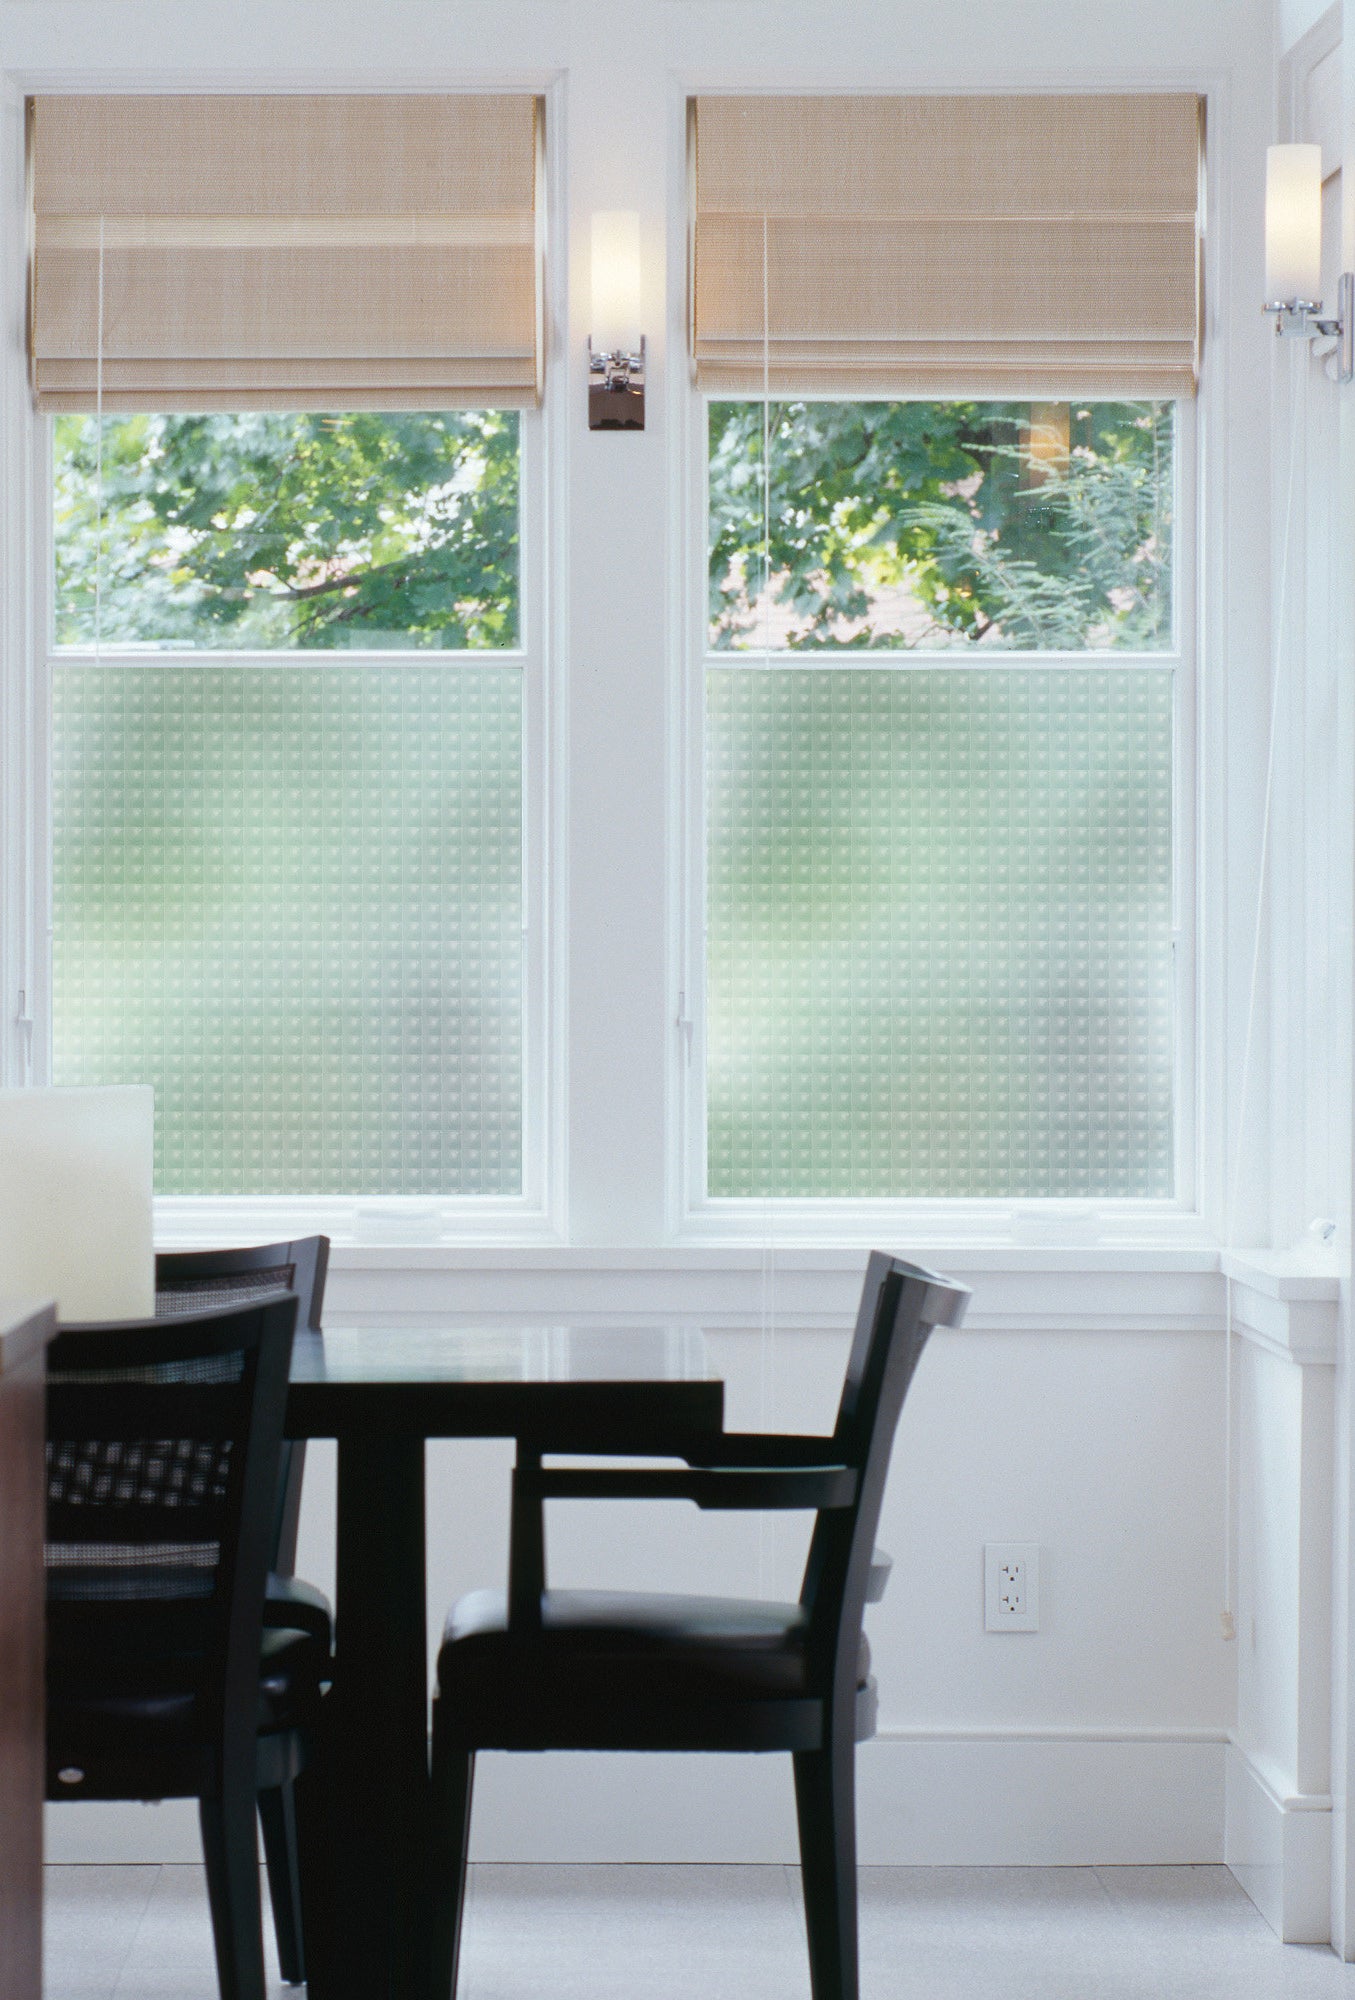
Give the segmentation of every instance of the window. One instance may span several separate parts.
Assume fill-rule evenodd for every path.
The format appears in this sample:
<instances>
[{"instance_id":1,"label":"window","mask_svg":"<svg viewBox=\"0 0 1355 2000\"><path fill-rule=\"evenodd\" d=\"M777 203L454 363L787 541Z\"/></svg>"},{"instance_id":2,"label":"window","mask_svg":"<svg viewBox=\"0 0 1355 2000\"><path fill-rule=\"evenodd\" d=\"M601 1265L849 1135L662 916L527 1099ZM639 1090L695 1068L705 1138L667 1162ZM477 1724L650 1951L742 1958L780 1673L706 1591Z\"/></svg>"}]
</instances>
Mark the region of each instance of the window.
<instances>
[{"instance_id":1,"label":"window","mask_svg":"<svg viewBox=\"0 0 1355 2000\"><path fill-rule=\"evenodd\" d=\"M523 1120L531 1090L525 1013L535 977L525 942L524 778L538 684L533 609L520 562L531 421L514 410L333 414L62 416L52 420L53 1080L63 1084L150 1080L156 1087L157 1191L168 1194L521 1198L529 1191Z\"/></svg>"},{"instance_id":2,"label":"window","mask_svg":"<svg viewBox=\"0 0 1355 2000\"><path fill-rule=\"evenodd\" d=\"M1185 876L1178 779L1188 753L1190 573L1179 486L1190 465L1200 350L1202 105L1188 94L708 96L691 102L690 350L702 405L705 524L692 722L702 783L687 984L705 998L688 1102L687 1203L1046 1199L1166 1203L1187 1197L1189 1076L1178 885Z\"/></svg>"},{"instance_id":3,"label":"window","mask_svg":"<svg viewBox=\"0 0 1355 2000\"><path fill-rule=\"evenodd\" d=\"M161 1195L325 1200L324 1220L359 1227L335 1202L406 1197L393 1227L436 1236L461 1202L479 1224L520 1225L543 1210L543 963L526 912L539 898L541 856L525 830L544 793L539 430L543 369L544 106L530 93L264 95L41 94L28 103L30 387L44 426L50 593L38 712L49 722L51 852L25 857L31 883L52 882L51 982L39 964L35 1072L65 1083L149 1081L156 1087L157 1190Z\"/></svg>"},{"instance_id":4,"label":"window","mask_svg":"<svg viewBox=\"0 0 1355 2000\"><path fill-rule=\"evenodd\" d=\"M695 1198L1054 1197L1168 1199L1177 1192L1173 809L1175 717L1183 676L1176 492L1182 406L1166 401L841 401L782 398L707 403L707 613L703 647L705 1066Z\"/></svg>"}]
</instances>

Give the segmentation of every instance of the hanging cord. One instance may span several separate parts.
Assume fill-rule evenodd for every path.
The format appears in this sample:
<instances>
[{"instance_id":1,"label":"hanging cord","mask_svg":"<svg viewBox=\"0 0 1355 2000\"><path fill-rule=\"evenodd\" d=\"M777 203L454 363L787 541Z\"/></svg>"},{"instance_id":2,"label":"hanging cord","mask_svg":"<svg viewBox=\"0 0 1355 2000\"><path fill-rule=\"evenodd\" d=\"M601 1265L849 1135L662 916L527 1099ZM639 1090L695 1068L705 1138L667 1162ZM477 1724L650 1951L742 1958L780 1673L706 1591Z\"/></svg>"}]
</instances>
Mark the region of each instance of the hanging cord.
<instances>
[{"instance_id":1,"label":"hanging cord","mask_svg":"<svg viewBox=\"0 0 1355 2000\"><path fill-rule=\"evenodd\" d=\"M770 379L768 219L764 213L762 220L762 501L761 595L762 661L764 669L771 666L770 593ZM764 1430L770 1428L772 1395L776 1379L776 1267L775 1198L770 1195L764 1200L764 1223L761 1265L759 1358L759 1425ZM768 1595L768 1578L775 1570L775 1518L765 1512L759 1516L757 1569L759 1598Z\"/></svg>"},{"instance_id":2,"label":"hanging cord","mask_svg":"<svg viewBox=\"0 0 1355 2000\"><path fill-rule=\"evenodd\" d=\"M94 649L96 666L100 662L102 631L102 585L104 525L103 432L103 388L105 296L105 222L102 213L99 218L97 280L96 335L96 521Z\"/></svg>"},{"instance_id":3,"label":"hanging cord","mask_svg":"<svg viewBox=\"0 0 1355 2000\"><path fill-rule=\"evenodd\" d=\"M1297 373L1299 388L1290 398L1290 449L1286 485L1275 618L1272 629L1271 678L1260 847L1236 1133L1226 1187L1224 1222L1225 1251L1236 1249L1237 1209L1250 1091L1261 959L1267 902L1282 661L1289 589L1292 524L1300 437L1306 434L1308 415L1308 369L1299 342L1292 349L1291 378ZM1234 1558L1233 1439L1235 1409L1233 1277L1225 1273L1224 1547L1223 1602L1220 1614L1221 1637L1227 1642L1236 1639Z\"/></svg>"}]
</instances>

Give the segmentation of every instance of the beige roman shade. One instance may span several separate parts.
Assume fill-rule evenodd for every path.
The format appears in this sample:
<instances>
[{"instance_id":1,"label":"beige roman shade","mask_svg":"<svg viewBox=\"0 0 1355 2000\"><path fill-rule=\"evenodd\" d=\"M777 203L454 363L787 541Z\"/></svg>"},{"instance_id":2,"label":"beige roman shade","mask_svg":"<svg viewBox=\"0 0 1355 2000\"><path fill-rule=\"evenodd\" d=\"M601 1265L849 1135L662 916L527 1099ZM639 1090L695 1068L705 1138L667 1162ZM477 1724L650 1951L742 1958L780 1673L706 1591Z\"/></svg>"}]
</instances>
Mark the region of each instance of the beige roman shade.
<instances>
[{"instance_id":1,"label":"beige roman shade","mask_svg":"<svg viewBox=\"0 0 1355 2000\"><path fill-rule=\"evenodd\" d=\"M692 352L698 382L716 392L758 393L766 379L778 392L995 396L1190 395L1198 378L1202 103L1191 95L1099 96L708 96L693 105L694 206L691 281Z\"/></svg>"},{"instance_id":2,"label":"beige roman shade","mask_svg":"<svg viewBox=\"0 0 1355 2000\"><path fill-rule=\"evenodd\" d=\"M514 406L538 400L541 374L540 105L531 95L335 96L40 96L29 103L32 201L31 350L35 399L43 408L91 410L99 391L108 410Z\"/></svg>"}]
</instances>

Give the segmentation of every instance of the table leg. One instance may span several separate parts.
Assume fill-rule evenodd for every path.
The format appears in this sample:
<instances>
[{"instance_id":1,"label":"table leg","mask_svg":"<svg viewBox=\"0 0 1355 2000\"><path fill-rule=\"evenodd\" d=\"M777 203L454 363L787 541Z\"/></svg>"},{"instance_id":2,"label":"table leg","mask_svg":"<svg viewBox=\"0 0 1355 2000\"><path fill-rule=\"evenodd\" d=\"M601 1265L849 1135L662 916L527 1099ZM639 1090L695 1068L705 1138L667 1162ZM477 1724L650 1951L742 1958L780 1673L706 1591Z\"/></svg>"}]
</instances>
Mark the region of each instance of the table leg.
<instances>
[{"instance_id":1,"label":"table leg","mask_svg":"<svg viewBox=\"0 0 1355 2000\"><path fill-rule=\"evenodd\" d=\"M427 1863L428 1783L424 1488L424 1443L421 1437L349 1437L339 1441L335 1681L321 1758L298 1794L307 1856L306 1945L311 2000L410 2000L424 1988L420 1886Z\"/></svg>"}]
</instances>

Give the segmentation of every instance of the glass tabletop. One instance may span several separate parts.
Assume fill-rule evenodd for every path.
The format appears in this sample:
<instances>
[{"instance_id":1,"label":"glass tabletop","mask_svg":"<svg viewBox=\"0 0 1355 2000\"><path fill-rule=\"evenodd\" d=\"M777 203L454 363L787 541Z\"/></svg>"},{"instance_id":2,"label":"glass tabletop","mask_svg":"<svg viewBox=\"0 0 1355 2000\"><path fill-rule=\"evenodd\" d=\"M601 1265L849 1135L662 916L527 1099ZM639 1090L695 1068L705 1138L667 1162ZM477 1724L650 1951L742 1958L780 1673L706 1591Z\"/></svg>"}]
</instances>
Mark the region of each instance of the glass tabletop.
<instances>
[{"instance_id":1,"label":"glass tabletop","mask_svg":"<svg viewBox=\"0 0 1355 2000\"><path fill-rule=\"evenodd\" d=\"M378 1436L430 1437L532 1435L579 1439L634 1438L636 1450L646 1441L718 1432L723 1423L723 1383L708 1374L705 1338L697 1327L664 1324L598 1326L523 1320L497 1324L425 1322L346 1326L301 1332L295 1338L286 1421L288 1436L361 1440Z\"/></svg>"},{"instance_id":2,"label":"glass tabletop","mask_svg":"<svg viewBox=\"0 0 1355 2000\"><path fill-rule=\"evenodd\" d=\"M596 1326L522 1322L503 1325L386 1325L325 1328L322 1333L299 1332L294 1343L291 1376L292 1385L414 1383L687 1382L708 1378L706 1342L700 1330L686 1326Z\"/></svg>"}]
</instances>

